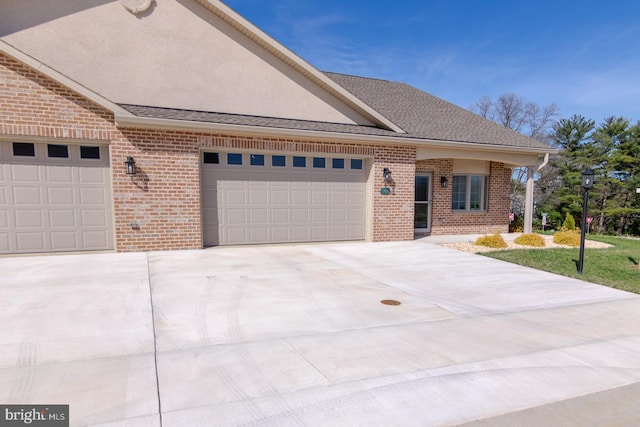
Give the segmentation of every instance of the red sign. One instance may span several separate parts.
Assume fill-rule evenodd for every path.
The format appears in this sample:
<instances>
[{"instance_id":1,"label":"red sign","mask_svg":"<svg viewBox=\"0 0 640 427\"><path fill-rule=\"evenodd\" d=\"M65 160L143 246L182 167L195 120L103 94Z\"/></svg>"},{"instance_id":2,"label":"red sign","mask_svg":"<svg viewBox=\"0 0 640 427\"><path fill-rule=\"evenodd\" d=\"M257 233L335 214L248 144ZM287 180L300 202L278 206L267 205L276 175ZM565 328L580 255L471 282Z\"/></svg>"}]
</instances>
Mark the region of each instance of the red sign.
<instances>
[{"instance_id":1,"label":"red sign","mask_svg":"<svg viewBox=\"0 0 640 427\"><path fill-rule=\"evenodd\" d=\"M509 216L509 221L514 221L515 217L514 213L510 213Z\"/></svg>"},{"instance_id":2,"label":"red sign","mask_svg":"<svg viewBox=\"0 0 640 427\"><path fill-rule=\"evenodd\" d=\"M586 219L588 224L591 224L593 220L593 217L587 217L587 219Z\"/></svg>"}]
</instances>

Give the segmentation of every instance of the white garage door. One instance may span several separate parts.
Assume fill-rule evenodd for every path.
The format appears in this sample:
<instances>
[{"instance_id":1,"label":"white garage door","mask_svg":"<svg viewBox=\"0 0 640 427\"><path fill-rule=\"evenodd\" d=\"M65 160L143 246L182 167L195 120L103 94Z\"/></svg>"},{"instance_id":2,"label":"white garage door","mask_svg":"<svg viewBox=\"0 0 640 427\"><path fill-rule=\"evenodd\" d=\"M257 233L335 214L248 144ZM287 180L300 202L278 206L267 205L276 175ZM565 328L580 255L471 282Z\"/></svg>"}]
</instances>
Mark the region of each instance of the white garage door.
<instances>
[{"instance_id":1,"label":"white garage door","mask_svg":"<svg viewBox=\"0 0 640 427\"><path fill-rule=\"evenodd\" d=\"M204 246L267 243L361 240L365 238L366 175L366 162L362 159L313 155L288 155L232 152L202 152L202 190Z\"/></svg>"},{"instance_id":2,"label":"white garage door","mask_svg":"<svg viewBox=\"0 0 640 427\"><path fill-rule=\"evenodd\" d=\"M59 143L46 144L21 142L0 142L0 253L25 253L112 249L113 245L109 162L108 147L104 146L63 144Z\"/></svg>"}]
</instances>

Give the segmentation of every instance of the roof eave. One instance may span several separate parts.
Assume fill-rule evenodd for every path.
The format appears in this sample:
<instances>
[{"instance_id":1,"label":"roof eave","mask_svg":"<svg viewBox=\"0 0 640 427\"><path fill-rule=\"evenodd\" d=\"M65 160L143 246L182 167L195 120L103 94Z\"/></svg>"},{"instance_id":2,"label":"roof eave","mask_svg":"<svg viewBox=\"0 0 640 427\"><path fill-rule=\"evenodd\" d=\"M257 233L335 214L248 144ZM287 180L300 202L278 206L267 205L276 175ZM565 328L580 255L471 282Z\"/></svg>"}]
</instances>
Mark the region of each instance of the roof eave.
<instances>
[{"instance_id":1,"label":"roof eave","mask_svg":"<svg viewBox=\"0 0 640 427\"><path fill-rule=\"evenodd\" d=\"M408 137L400 135L396 136L387 136L308 130L216 123L142 117L134 116L129 113L125 115L115 115L116 125L120 128L143 128L166 129L186 131L227 133L237 135L279 137L290 137L312 139L348 141L359 143L377 144L410 145L421 147L441 147L445 144L448 148L471 149L485 151L494 151L536 154L556 153L558 150L552 148L536 147L520 147L459 141L440 140L424 138Z\"/></svg>"}]
</instances>

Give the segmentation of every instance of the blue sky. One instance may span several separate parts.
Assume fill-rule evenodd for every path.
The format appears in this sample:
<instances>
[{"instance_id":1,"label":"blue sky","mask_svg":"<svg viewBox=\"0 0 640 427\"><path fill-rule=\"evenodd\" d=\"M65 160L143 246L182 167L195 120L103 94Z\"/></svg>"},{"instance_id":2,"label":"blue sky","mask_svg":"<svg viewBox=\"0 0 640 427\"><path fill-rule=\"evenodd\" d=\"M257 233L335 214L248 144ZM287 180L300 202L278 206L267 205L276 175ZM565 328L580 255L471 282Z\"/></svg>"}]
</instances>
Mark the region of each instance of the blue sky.
<instances>
[{"instance_id":1,"label":"blue sky","mask_svg":"<svg viewBox=\"0 0 640 427\"><path fill-rule=\"evenodd\" d=\"M553 0L522 1L484 0L415 0L393 1L367 0L224 0L227 4L274 38L321 70L405 82L467 109L485 94L494 98L504 93L514 93L542 105L554 102L560 107L561 118L579 114L599 122L611 115L627 117L634 123L640 119L640 2L635 0L579 1Z\"/></svg>"}]
</instances>

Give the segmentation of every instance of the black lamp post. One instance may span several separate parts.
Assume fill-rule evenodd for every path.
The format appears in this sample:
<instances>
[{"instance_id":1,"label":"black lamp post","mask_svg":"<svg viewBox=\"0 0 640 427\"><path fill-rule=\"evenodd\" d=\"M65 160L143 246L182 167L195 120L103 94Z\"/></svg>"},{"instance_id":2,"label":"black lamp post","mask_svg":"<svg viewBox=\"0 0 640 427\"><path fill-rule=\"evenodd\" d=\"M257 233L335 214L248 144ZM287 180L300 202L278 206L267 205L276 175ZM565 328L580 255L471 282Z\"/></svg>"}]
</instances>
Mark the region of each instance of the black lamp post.
<instances>
[{"instance_id":1,"label":"black lamp post","mask_svg":"<svg viewBox=\"0 0 640 427\"><path fill-rule=\"evenodd\" d=\"M582 173L582 182L581 186L584 191L583 200L583 208L581 228L581 233L580 248L578 269L578 273L581 275L583 272L584 255L585 239L587 215L588 201L588 194L589 190L593 187L594 172L589 168Z\"/></svg>"}]
</instances>

